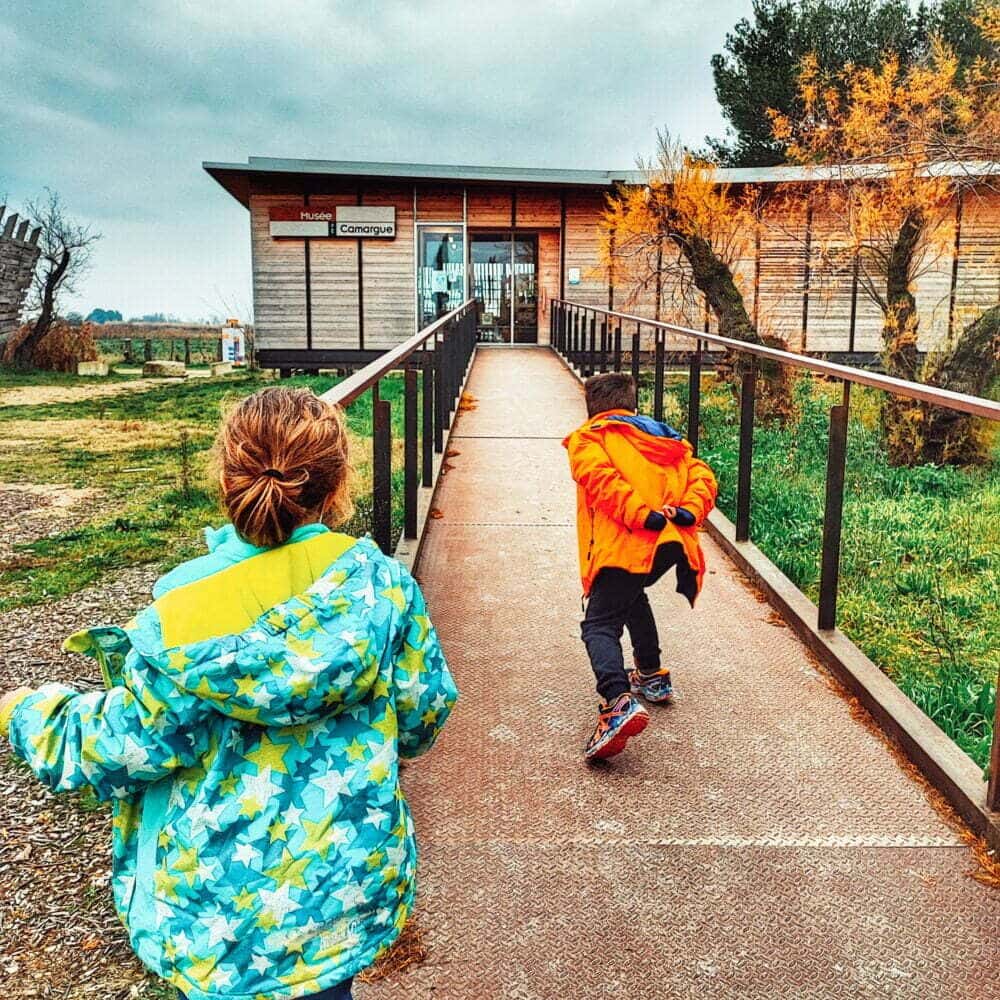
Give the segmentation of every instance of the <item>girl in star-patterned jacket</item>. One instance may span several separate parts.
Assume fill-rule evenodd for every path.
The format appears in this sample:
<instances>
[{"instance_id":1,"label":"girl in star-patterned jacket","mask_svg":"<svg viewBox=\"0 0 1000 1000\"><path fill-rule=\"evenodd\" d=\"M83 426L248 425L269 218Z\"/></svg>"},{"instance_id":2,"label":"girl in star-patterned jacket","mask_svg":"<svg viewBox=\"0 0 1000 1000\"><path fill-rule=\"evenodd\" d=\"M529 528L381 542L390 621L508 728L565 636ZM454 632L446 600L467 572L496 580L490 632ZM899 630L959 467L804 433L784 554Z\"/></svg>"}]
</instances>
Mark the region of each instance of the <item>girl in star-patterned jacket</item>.
<instances>
[{"instance_id":1,"label":"girl in star-patterned jacket","mask_svg":"<svg viewBox=\"0 0 1000 1000\"><path fill-rule=\"evenodd\" d=\"M367 538L358 540L330 530L349 513L347 436L342 413L307 390L268 388L244 400L226 416L217 445L223 502L233 523L207 534L208 554L178 567L154 585L154 602L123 627L93 628L69 638L67 648L99 660L107 690L82 694L59 684L11 692L0 701L0 728L39 777L56 792L89 785L113 804L113 886L115 905L141 961L189 998L349 998L351 979L390 946L402 929L414 900L416 853L412 821L397 779L398 760L429 749L458 696L418 587L408 572Z\"/></svg>"}]
</instances>

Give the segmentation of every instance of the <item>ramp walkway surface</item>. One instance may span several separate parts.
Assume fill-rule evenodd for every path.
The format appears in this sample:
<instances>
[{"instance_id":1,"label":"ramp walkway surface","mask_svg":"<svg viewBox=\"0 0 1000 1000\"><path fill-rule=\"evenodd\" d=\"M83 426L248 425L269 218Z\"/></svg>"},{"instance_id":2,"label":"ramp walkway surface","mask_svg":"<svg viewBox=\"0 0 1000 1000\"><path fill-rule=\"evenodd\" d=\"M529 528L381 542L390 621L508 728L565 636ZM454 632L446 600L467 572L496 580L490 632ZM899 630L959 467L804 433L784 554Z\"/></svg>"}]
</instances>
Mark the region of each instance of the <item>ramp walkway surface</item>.
<instances>
[{"instance_id":1,"label":"ramp walkway surface","mask_svg":"<svg viewBox=\"0 0 1000 1000\"><path fill-rule=\"evenodd\" d=\"M424 962L357 991L361 998L588 1000L592 998L904 998L966 1000L1000 997L1000 909L997 894L969 878L971 854L878 737L861 724L813 665L801 643L754 593L717 547L703 535L710 572L694 612L665 579L649 593L681 698L671 707L651 706L652 723L617 759L585 766L581 751L596 719L597 697L579 634L581 605L575 541L573 487L561 438L585 417L581 388L555 355L541 348L479 350L468 385L477 408L459 414L451 441L452 457L435 502L444 516L430 524L417 571L461 693L457 708L432 754L405 767L403 782L414 813L421 852L419 901L415 919L429 952Z\"/></svg>"}]
</instances>

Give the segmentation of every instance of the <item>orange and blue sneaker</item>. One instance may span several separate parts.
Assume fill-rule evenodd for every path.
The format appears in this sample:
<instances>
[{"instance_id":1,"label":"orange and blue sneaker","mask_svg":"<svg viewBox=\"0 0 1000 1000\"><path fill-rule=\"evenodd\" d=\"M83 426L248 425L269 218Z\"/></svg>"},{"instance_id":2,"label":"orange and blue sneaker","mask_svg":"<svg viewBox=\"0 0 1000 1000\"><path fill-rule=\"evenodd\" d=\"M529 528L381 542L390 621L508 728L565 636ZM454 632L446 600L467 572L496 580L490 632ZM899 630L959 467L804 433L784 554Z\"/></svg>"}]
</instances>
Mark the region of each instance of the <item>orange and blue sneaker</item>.
<instances>
[{"instance_id":1,"label":"orange and blue sneaker","mask_svg":"<svg viewBox=\"0 0 1000 1000\"><path fill-rule=\"evenodd\" d=\"M631 693L636 696L640 696L650 703L664 703L670 701L674 695L669 668L663 668L651 674L644 673L639 669L634 669L629 674Z\"/></svg>"},{"instance_id":2,"label":"orange and blue sneaker","mask_svg":"<svg viewBox=\"0 0 1000 1000\"><path fill-rule=\"evenodd\" d=\"M629 693L623 693L613 703L600 706L597 726L585 749L585 756L588 760L608 758L622 752L630 738L639 734L645 729L649 721L649 715L635 697Z\"/></svg>"}]
</instances>

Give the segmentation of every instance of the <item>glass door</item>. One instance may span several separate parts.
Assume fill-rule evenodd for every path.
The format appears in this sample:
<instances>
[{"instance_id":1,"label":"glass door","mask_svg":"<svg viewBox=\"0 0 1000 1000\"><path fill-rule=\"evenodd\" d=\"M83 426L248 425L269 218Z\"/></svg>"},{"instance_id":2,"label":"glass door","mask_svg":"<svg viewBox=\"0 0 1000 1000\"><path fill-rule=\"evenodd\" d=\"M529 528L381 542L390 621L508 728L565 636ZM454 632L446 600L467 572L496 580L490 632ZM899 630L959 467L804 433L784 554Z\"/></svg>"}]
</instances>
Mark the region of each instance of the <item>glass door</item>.
<instances>
[{"instance_id":1,"label":"glass door","mask_svg":"<svg viewBox=\"0 0 1000 1000\"><path fill-rule=\"evenodd\" d=\"M470 234L470 251L471 293L477 304L477 337L481 343L537 343L537 236L533 234L523 235L503 231Z\"/></svg>"},{"instance_id":2,"label":"glass door","mask_svg":"<svg viewBox=\"0 0 1000 1000\"><path fill-rule=\"evenodd\" d=\"M516 235L513 242L513 342L518 344L537 343L538 337L537 256L537 234Z\"/></svg>"},{"instance_id":3,"label":"glass door","mask_svg":"<svg viewBox=\"0 0 1000 1000\"><path fill-rule=\"evenodd\" d=\"M511 242L509 233L474 233L470 235L472 294L476 301L477 327L477 338L480 342L493 343L509 343L511 328Z\"/></svg>"},{"instance_id":4,"label":"glass door","mask_svg":"<svg viewBox=\"0 0 1000 1000\"><path fill-rule=\"evenodd\" d=\"M464 287L465 252L462 226L418 225L419 249L417 283L418 305L418 329L422 329L438 318L461 305L465 298Z\"/></svg>"}]
</instances>

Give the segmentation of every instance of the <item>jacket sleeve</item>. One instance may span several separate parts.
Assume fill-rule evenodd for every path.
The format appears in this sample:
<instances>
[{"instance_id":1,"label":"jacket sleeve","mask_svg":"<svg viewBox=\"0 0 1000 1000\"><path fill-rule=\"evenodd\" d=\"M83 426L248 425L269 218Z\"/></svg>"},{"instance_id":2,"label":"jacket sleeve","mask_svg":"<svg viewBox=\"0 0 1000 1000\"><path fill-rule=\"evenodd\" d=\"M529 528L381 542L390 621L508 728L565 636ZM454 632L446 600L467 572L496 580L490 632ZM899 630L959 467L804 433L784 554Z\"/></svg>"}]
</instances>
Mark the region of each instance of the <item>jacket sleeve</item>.
<instances>
[{"instance_id":1,"label":"jacket sleeve","mask_svg":"<svg viewBox=\"0 0 1000 1000\"><path fill-rule=\"evenodd\" d=\"M16 753L25 760L34 773L53 791L68 791L91 785L100 799L125 798L149 782L156 781L176 769L191 766L204 751L214 713L204 701L177 688L172 681L154 669L133 651L125 661L122 682L104 691L81 693L58 683L24 693L8 713L8 737Z\"/></svg>"},{"instance_id":2,"label":"jacket sleeve","mask_svg":"<svg viewBox=\"0 0 1000 1000\"><path fill-rule=\"evenodd\" d=\"M612 462L596 433L584 430L572 435L567 444L572 477L585 492L589 506L597 509L613 520L630 529L641 529L652 508L645 504Z\"/></svg>"},{"instance_id":3,"label":"jacket sleeve","mask_svg":"<svg viewBox=\"0 0 1000 1000\"><path fill-rule=\"evenodd\" d=\"M684 495L678 506L688 510L694 517L696 526L701 525L714 507L718 488L715 476L711 469L705 462L693 457L689 459L687 482Z\"/></svg>"},{"instance_id":4,"label":"jacket sleeve","mask_svg":"<svg viewBox=\"0 0 1000 1000\"><path fill-rule=\"evenodd\" d=\"M418 585L409 574L404 574L402 586L407 602L400 633L399 646L394 659L393 681L398 727L399 752L401 757L414 758L430 749L444 725L458 697L457 688L446 664L436 631L427 614L424 599Z\"/></svg>"}]
</instances>

